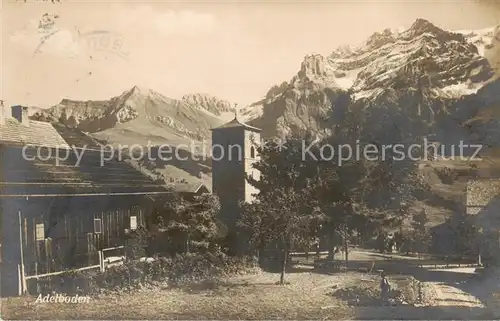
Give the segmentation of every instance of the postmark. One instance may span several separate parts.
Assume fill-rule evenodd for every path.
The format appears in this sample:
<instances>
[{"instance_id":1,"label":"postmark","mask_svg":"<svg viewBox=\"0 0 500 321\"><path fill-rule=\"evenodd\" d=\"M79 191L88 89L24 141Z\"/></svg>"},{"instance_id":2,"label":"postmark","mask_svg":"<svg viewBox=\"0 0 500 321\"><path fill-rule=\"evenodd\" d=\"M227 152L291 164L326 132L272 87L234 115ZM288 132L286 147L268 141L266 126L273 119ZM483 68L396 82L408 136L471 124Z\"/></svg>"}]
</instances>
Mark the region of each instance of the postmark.
<instances>
[{"instance_id":1,"label":"postmark","mask_svg":"<svg viewBox=\"0 0 500 321\"><path fill-rule=\"evenodd\" d=\"M96 30L84 33L79 33L79 43L86 51L86 53L93 57L92 54L110 53L124 59L128 59L130 53L125 49L123 37L118 33L106 30Z\"/></svg>"},{"instance_id":2,"label":"postmark","mask_svg":"<svg viewBox=\"0 0 500 321\"><path fill-rule=\"evenodd\" d=\"M67 44L66 48L71 49L72 56L84 55L93 60L100 59L108 59L108 53L125 60L128 59L130 52L125 49L123 37L119 34L111 31L103 30L95 30L84 33L77 32L74 36L72 42ZM56 28L47 30L41 35L40 42L34 52L34 55L43 52L44 46L54 36L61 32L60 29L54 29Z\"/></svg>"},{"instance_id":3,"label":"postmark","mask_svg":"<svg viewBox=\"0 0 500 321\"><path fill-rule=\"evenodd\" d=\"M119 57L126 60L129 56L129 52L125 49L123 36L119 33L107 30L94 30L86 32L82 32L76 28L72 31L66 28L61 28L56 24L59 17L57 14L50 14L46 13L40 19L38 25L38 32L40 41L35 50L34 55L43 52L51 41L56 41L58 49L63 51L72 57L83 55L90 59L108 59L109 54ZM59 36L62 40L63 44L58 43L54 37Z\"/></svg>"}]
</instances>

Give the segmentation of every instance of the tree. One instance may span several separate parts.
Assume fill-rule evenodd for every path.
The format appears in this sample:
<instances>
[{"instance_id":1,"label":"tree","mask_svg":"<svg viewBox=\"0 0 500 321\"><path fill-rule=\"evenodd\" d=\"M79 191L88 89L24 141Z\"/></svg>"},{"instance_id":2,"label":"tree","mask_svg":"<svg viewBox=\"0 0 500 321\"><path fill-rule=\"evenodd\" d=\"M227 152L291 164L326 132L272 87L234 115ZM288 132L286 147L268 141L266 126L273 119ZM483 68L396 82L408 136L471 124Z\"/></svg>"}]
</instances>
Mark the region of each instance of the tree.
<instances>
[{"instance_id":1,"label":"tree","mask_svg":"<svg viewBox=\"0 0 500 321\"><path fill-rule=\"evenodd\" d=\"M405 240L404 238L404 234L402 231L402 227L401 230L395 233L394 238L394 243L396 247L397 251L401 251L403 244Z\"/></svg>"},{"instance_id":2,"label":"tree","mask_svg":"<svg viewBox=\"0 0 500 321\"><path fill-rule=\"evenodd\" d=\"M454 233L453 232L454 249L455 253L460 256L473 255L477 254L478 250L478 245L479 235L476 227L473 223L473 219L466 215L461 215L454 217L455 224L453 229Z\"/></svg>"},{"instance_id":3,"label":"tree","mask_svg":"<svg viewBox=\"0 0 500 321\"><path fill-rule=\"evenodd\" d=\"M409 124L406 115L398 108L396 113L388 113L385 106L371 106L367 108L365 103L354 105L348 93L339 100L337 95L331 95L332 105L331 124L333 134L311 145L312 135L306 133L302 136L288 137L285 146L271 142L260 149L261 161L254 166L262 173L260 182L249 180L260 192L258 198L265 200L263 208L254 207L253 212L265 211L279 203L272 196L266 197L280 190L291 190L295 193L307 190L308 199L304 200L310 208L317 205L326 218L322 233L332 236L340 233L342 246L347 255L349 237L356 231L365 236L379 229L397 224L407 213L406 209L425 192L428 188L419 174L417 162L409 158L402 160L397 159L400 155L393 150L384 148L396 141L414 143L414 137L401 130L396 126L389 128L391 122L397 122L403 125ZM385 154L385 158L373 160L350 156L348 160L340 159L339 149L329 152L336 154L331 157L324 154L326 147L350 146L353 150L358 144L363 149L369 144L374 145ZM372 116L376 113L383 123L374 122ZM259 222L253 222L255 229L258 224L266 225L263 220ZM309 146L307 155L303 154L305 146ZM385 95L396 95L393 91ZM346 254L346 265L349 258ZM259 239L266 238L260 235Z\"/></svg>"},{"instance_id":4,"label":"tree","mask_svg":"<svg viewBox=\"0 0 500 321\"><path fill-rule=\"evenodd\" d=\"M262 159L254 166L262 173L259 182L248 176L247 180L261 191L256 196L256 201L252 203L242 204L242 213L238 225L250 232L251 245L256 251L272 244L276 244L282 254L280 284L284 284L285 275L289 252L294 246L307 245L312 237L317 234L318 228L324 218L317 201L315 184L313 167L306 163L301 162L300 153L300 146L301 140L291 138L284 147L271 141L258 149Z\"/></svg>"},{"instance_id":5,"label":"tree","mask_svg":"<svg viewBox=\"0 0 500 321\"><path fill-rule=\"evenodd\" d=\"M371 235L386 228L397 226L407 214L407 210L410 206L419 196L427 188L418 172L417 166L412 162L397 161L393 158L389 157L385 159L370 160L364 159L351 159L340 165L337 158L332 161L318 163L321 189L320 195L323 211L329 218L328 222L331 231L336 231L342 235L342 244L344 251L348 254L348 238L355 231L364 236ZM324 146L328 144L334 146L351 145L352 139L350 134L356 134L356 126L352 125L352 133L340 134L335 137L329 138L318 146ZM346 255L346 266L348 263L348 255Z\"/></svg>"},{"instance_id":6,"label":"tree","mask_svg":"<svg viewBox=\"0 0 500 321\"><path fill-rule=\"evenodd\" d=\"M218 198L211 194L204 194L199 196L195 196L192 200L188 200L182 196L176 195L164 204L163 210L159 213L164 226L161 232L167 232L174 247L174 252L206 251L212 248L215 244L215 242L219 235L219 231L217 225L217 215L220 209L220 204Z\"/></svg>"},{"instance_id":7,"label":"tree","mask_svg":"<svg viewBox=\"0 0 500 321\"><path fill-rule=\"evenodd\" d=\"M402 143L413 143L420 138L414 136L409 128L413 126L404 111L399 107L389 112L387 104L380 104L375 101L365 101L361 100L356 102L348 102L348 108L341 108L343 112L339 111L339 107L337 103L332 104L332 131L334 135L327 137L321 145L328 144L334 146L351 146L352 156L340 165L339 155L331 161L324 164L335 178L328 183L333 185L329 197L334 193L340 197L335 201L343 203L344 213L339 216L339 210L331 211L333 225L349 226L348 230L355 230L366 238L370 235L376 235L378 230L396 226L408 215L407 209L417 200L425 197L429 187L424 181L419 172L418 163L409 157L401 159L395 149L385 147L391 147L395 141ZM373 160L355 155L354 149L365 150L368 146L375 147L380 154ZM388 90L386 94L387 101L397 101L397 96L394 91ZM325 201L329 201L328 196ZM344 223L348 220L349 224Z\"/></svg>"},{"instance_id":8,"label":"tree","mask_svg":"<svg viewBox=\"0 0 500 321\"><path fill-rule=\"evenodd\" d=\"M427 225L428 219L425 210L422 211L413 215L411 224L412 228L412 234L411 232L412 240L412 250L417 252L420 259L421 253L425 252L431 244L431 239L429 231L426 225Z\"/></svg>"},{"instance_id":9,"label":"tree","mask_svg":"<svg viewBox=\"0 0 500 321\"><path fill-rule=\"evenodd\" d=\"M282 253L280 284L284 284L285 273L288 259L288 255L294 246L307 244L315 231L315 227L319 225L322 219L322 216L318 208L313 208L309 198L309 192L305 189L297 190L280 186L271 193L262 194L255 203L247 204L243 206L242 216L239 225L248 228L252 231L252 241L256 242L260 246L264 246L276 243Z\"/></svg>"}]
</instances>

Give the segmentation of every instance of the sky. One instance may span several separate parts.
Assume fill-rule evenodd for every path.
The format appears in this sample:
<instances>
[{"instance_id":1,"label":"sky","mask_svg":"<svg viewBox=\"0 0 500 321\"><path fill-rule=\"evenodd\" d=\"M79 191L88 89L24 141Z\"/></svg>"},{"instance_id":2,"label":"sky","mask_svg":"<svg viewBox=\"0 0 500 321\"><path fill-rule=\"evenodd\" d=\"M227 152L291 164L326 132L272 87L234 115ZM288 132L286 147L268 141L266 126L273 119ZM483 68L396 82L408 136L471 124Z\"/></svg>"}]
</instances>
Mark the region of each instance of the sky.
<instances>
[{"instance_id":1,"label":"sky","mask_svg":"<svg viewBox=\"0 0 500 321\"><path fill-rule=\"evenodd\" d=\"M20 104L45 108L59 103L63 98L79 100L104 100L120 94L135 85L157 91L168 97L179 98L188 93L207 93L243 105L260 100L271 86L290 79L296 74L305 55L315 53L326 55L340 45L355 45L365 41L372 33L388 28L407 28L418 18L424 18L445 29L480 29L500 24L500 10L486 1L381 1L255 1L251 2L211 1L174 2L170 1L77 1L61 0L60 4L33 0L21 1L3 0L1 12L1 62L0 97L7 105ZM42 32L39 23L45 13L55 22Z\"/></svg>"}]
</instances>

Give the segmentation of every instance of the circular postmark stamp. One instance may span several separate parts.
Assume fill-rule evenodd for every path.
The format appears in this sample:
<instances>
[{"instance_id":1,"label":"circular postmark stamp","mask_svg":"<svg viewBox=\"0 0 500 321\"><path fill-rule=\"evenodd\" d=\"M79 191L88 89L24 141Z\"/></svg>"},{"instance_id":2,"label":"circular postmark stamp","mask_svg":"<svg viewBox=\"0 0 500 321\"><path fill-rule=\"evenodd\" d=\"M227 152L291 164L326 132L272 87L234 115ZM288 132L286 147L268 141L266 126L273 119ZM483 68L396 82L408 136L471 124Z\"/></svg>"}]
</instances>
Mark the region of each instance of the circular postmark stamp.
<instances>
[{"instance_id":1,"label":"circular postmark stamp","mask_svg":"<svg viewBox=\"0 0 500 321\"><path fill-rule=\"evenodd\" d=\"M106 30L95 30L89 32L83 33L79 33L79 38L78 36L79 43L86 51L87 54L93 57L94 54L100 55L110 53L124 59L128 59L129 53L124 47L123 37L118 33Z\"/></svg>"},{"instance_id":2,"label":"circular postmark stamp","mask_svg":"<svg viewBox=\"0 0 500 321\"><path fill-rule=\"evenodd\" d=\"M40 37L40 41L35 50L34 54L40 53L46 51L56 50L58 52L62 52L72 57L81 55L85 55L90 59L108 59L109 54L117 56L123 59L129 59L129 51L125 50L123 36L119 33L107 30L94 30L83 33L75 28L74 31L64 28L60 28L56 23L59 16L56 14L46 14L43 15L38 24L38 33Z\"/></svg>"}]
</instances>

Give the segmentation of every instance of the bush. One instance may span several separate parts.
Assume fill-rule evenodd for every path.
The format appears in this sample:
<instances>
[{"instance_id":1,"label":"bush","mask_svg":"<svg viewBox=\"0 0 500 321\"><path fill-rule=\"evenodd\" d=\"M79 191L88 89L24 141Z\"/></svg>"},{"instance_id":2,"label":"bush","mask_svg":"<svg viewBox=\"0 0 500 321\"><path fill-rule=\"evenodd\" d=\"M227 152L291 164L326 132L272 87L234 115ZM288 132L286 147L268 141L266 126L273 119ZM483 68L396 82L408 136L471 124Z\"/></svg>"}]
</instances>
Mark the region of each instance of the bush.
<instances>
[{"instance_id":1,"label":"bush","mask_svg":"<svg viewBox=\"0 0 500 321\"><path fill-rule=\"evenodd\" d=\"M206 281L214 281L218 279L240 273L250 273L256 269L256 262L247 258L234 258L221 253L214 254L210 253L203 254L187 253L188 254L177 255L173 258L161 257L151 262L142 262L134 260L126 260L122 265L112 266L102 273L98 271L71 271L48 280L39 282L42 286L42 293L54 292L70 294L98 294L106 292L115 292L123 290L132 290L167 282L171 285L177 286Z\"/></svg>"}]
</instances>

